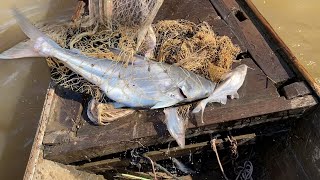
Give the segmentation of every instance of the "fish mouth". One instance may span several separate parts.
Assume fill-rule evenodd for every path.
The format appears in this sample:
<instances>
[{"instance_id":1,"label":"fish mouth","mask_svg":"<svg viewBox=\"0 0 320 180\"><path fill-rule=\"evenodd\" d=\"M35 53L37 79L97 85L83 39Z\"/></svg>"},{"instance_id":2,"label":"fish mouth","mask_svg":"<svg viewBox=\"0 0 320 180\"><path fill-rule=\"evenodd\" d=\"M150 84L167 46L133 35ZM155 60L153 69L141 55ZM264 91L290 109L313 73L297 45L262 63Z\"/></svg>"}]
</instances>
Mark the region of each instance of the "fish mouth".
<instances>
[{"instance_id":1,"label":"fish mouth","mask_svg":"<svg viewBox=\"0 0 320 180\"><path fill-rule=\"evenodd\" d=\"M184 99L188 99L187 95L185 94L181 88L177 88L179 89L179 92Z\"/></svg>"}]
</instances>

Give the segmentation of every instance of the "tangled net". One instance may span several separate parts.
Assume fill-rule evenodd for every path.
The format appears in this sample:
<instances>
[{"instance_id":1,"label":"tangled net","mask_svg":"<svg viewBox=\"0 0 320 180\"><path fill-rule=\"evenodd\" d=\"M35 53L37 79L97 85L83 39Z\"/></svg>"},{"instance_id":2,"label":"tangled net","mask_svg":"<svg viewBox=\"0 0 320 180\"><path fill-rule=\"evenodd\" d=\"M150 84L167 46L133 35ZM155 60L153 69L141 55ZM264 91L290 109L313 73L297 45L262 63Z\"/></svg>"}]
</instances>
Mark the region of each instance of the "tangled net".
<instances>
[{"instance_id":1,"label":"tangled net","mask_svg":"<svg viewBox=\"0 0 320 180\"><path fill-rule=\"evenodd\" d=\"M235 46L227 36L217 36L209 25L205 22L198 24L185 20L164 20L150 26L153 19L164 0L133 0L129 1L123 0L99 1L101 0L89 1L89 15L85 15L84 4L80 3L78 9L73 18L73 22L56 24L38 24L38 27L62 47L68 49L76 49L85 55L100 58L107 58L116 61L121 61L125 64L127 59L135 54L148 55L149 58L153 60L176 65L196 73L213 81L218 82L223 74L229 71L236 56L240 51L239 47ZM96 85L92 84L79 75L73 72L55 58L47 58L48 65L51 69L51 74L52 80L62 87L70 89L79 93L89 94L98 101L103 102L109 102L105 95ZM188 113L191 105L179 107L179 113L188 119ZM147 52L150 47L150 39L148 40L152 35L156 37L156 45L152 52ZM121 49L123 53L119 56L109 51L109 48L116 48ZM145 34L140 34L145 30ZM140 42L142 38L144 41Z\"/></svg>"}]
</instances>

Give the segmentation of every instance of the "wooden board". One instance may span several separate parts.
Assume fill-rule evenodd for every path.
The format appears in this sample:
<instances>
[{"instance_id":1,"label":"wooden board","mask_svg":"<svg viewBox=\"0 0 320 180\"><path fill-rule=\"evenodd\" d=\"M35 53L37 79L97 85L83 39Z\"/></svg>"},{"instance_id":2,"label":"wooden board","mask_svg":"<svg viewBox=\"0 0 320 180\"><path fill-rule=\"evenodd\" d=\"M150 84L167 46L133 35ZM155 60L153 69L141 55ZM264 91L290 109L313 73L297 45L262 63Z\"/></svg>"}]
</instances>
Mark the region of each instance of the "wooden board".
<instances>
[{"instance_id":1,"label":"wooden board","mask_svg":"<svg viewBox=\"0 0 320 180\"><path fill-rule=\"evenodd\" d=\"M179 157L184 155L187 154L196 153L194 152L200 151L211 146L210 143L206 142L200 142L202 143L198 143L187 145L184 149L176 148L177 147L161 149L154 151L150 151L143 154L142 156L148 157L154 161L155 162L162 160L168 159L174 157ZM100 161L87 163L82 165L77 168L80 170L84 170L88 172L98 173L101 172L112 169L121 168L131 165L129 159L112 158L114 159L109 159ZM247 135L243 135L232 137L237 141L237 145L240 146L250 143L254 142L256 135L254 134L245 134ZM226 147L226 142L228 142L227 138L223 138L225 139L217 139L216 141L216 145L218 150L224 149Z\"/></svg>"},{"instance_id":2,"label":"wooden board","mask_svg":"<svg viewBox=\"0 0 320 180\"><path fill-rule=\"evenodd\" d=\"M282 84L290 79L295 77L294 73L284 61L273 51L269 45L265 40L263 36L258 30L252 22L249 17L241 8L235 0L210 0L218 13L227 23L231 28L233 32L236 36L244 45L247 49L250 54L255 61L268 77L273 80L277 84Z\"/></svg>"},{"instance_id":3,"label":"wooden board","mask_svg":"<svg viewBox=\"0 0 320 180\"><path fill-rule=\"evenodd\" d=\"M221 34L230 34L234 43L238 42L240 47L248 50L252 57L233 64L237 66L244 63L255 70L249 70L243 86L239 91L240 99L236 100L228 100L227 105L212 104L207 107L204 114L205 124L200 123L199 114L191 117L186 134L187 138L199 135L245 127L267 122L294 117L300 117L305 110L315 105L317 101L315 97L308 94L290 99L286 99L279 91L278 86L283 83L287 83L294 80L294 75L282 59L277 57L249 18L239 22L236 18L232 11L232 7L240 8L235 1L215 1L214 8L208 0L200 0L195 2L190 0L185 1L171 0L164 3L156 19L175 19L184 18L196 22L206 20L212 25L213 29ZM86 102L81 95L59 88L55 88L57 100L49 122L43 143L45 147L44 154L45 158L63 163L71 163L88 160L139 147L165 143L173 140L169 135L163 122L164 116L161 110L138 111L131 115L113 122L106 126L95 126L87 122L86 116L81 113Z\"/></svg>"}]
</instances>

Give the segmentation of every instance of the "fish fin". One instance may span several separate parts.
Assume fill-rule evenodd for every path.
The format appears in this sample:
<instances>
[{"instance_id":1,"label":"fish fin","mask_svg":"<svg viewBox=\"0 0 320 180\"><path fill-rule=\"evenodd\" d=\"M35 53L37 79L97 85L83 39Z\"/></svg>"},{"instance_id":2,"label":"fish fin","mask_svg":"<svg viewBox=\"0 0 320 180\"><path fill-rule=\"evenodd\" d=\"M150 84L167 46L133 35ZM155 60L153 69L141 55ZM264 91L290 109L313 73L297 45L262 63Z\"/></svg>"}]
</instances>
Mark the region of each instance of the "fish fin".
<instances>
[{"instance_id":1,"label":"fish fin","mask_svg":"<svg viewBox=\"0 0 320 180\"><path fill-rule=\"evenodd\" d=\"M51 47L61 48L60 46L35 27L30 21L19 12L15 9L12 9L12 12L18 24L22 30L30 39L30 40L26 42L22 42L18 44L12 48L2 53L0 56L1 59L10 59L26 57L45 57L50 56L51 52ZM43 43L46 43L46 48L43 48Z\"/></svg>"},{"instance_id":2,"label":"fish fin","mask_svg":"<svg viewBox=\"0 0 320 180\"><path fill-rule=\"evenodd\" d=\"M178 103L180 101L173 100L171 101L163 101L156 103L153 107L152 105L151 109L156 109L169 107L174 105Z\"/></svg>"},{"instance_id":3,"label":"fish fin","mask_svg":"<svg viewBox=\"0 0 320 180\"><path fill-rule=\"evenodd\" d=\"M238 99L239 97L239 95L236 91L235 93L231 95L231 99Z\"/></svg>"},{"instance_id":4,"label":"fish fin","mask_svg":"<svg viewBox=\"0 0 320 180\"><path fill-rule=\"evenodd\" d=\"M123 104L118 102L113 102L112 104L115 109L126 107L127 106Z\"/></svg>"},{"instance_id":5,"label":"fish fin","mask_svg":"<svg viewBox=\"0 0 320 180\"><path fill-rule=\"evenodd\" d=\"M186 129L184 120L178 115L176 106L173 108L165 108L164 111L166 120L165 121L168 130L171 136L175 139L181 149L185 147L185 131Z\"/></svg>"},{"instance_id":6,"label":"fish fin","mask_svg":"<svg viewBox=\"0 0 320 180\"><path fill-rule=\"evenodd\" d=\"M24 33L31 39L35 40L40 37L48 37L38 29L24 16L15 8L14 9L13 7L12 12L18 24Z\"/></svg>"},{"instance_id":7,"label":"fish fin","mask_svg":"<svg viewBox=\"0 0 320 180\"><path fill-rule=\"evenodd\" d=\"M14 59L26 57L41 57L41 55L33 50L32 43L31 45L30 39L29 41L23 42L21 42L9 49L5 51L0 54L0 59Z\"/></svg>"},{"instance_id":8,"label":"fish fin","mask_svg":"<svg viewBox=\"0 0 320 180\"><path fill-rule=\"evenodd\" d=\"M200 101L198 105L194 109L192 112L193 113L197 113L201 111L201 123L205 123L204 122L203 116L205 108L208 102L207 103L207 99L203 99L205 100Z\"/></svg>"},{"instance_id":9,"label":"fish fin","mask_svg":"<svg viewBox=\"0 0 320 180\"><path fill-rule=\"evenodd\" d=\"M211 103L218 102L216 103L226 104L227 102L227 96L228 92L226 91L220 92L222 91L216 91L216 90L205 100L209 103Z\"/></svg>"},{"instance_id":10,"label":"fish fin","mask_svg":"<svg viewBox=\"0 0 320 180\"><path fill-rule=\"evenodd\" d=\"M221 104L225 105L227 102L227 96L223 96L223 97L219 99L221 100L219 100Z\"/></svg>"},{"instance_id":11,"label":"fish fin","mask_svg":"<svg viewBox=\"0 0 320 180\"><path fill-rule=\"evenodd\" d=\"M88 117L90 121L96 125L102 125L99 120L99 115L97 113L99 112L95 111L96 109L96 103L97 103L95 99L94 98L90 100L87 107L87 112L86 112Z\"/></svg>"}]
</instances>

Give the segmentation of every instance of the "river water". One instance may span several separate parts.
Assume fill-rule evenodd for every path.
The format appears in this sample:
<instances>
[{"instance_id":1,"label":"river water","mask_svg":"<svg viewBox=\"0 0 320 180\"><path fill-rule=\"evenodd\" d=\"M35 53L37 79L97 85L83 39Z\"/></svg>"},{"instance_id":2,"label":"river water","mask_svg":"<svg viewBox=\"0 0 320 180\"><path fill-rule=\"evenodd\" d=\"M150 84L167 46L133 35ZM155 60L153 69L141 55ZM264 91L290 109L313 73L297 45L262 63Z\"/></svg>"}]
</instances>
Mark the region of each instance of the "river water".
<instances>
[{"instance_id":1,"label":"river water","mask_svg":"<svg viewBox=\"0 0 320 180\"><path fill-rule=\"evenodd\" d=\"M0 68L0 137L0 179L21 179L23 175L25 166L27 162L34 135L36 130L49 80L49 70L44 60L40 58L29 58L21 60L0 61ZM320 73L319 69L320 59L320 46L317 45L320 41L320 24L318 20L320 1L316 0L253 0L257 7L296 55L316 79L320 84ZM65 14L65 10L69 10L76 1L50 0L30 0L26 1L18 0L13 0L0 3L0 52L26 38L17 27L10 14L9 8L15 6L22 10L31 19L36 20L54 16L58 14Z\"/></svg>"},{"instance_id":2,"label":"river water","mask_svg":"<svg viewBox=\"0 0 320 180\"><path fill-rule=\"evenodd\" d=\"M284 41L291 50L313 76L320 85L320 22L318 18L320 17L320 0L252 0L258 9Z\"/></svg>"},{"instance_id":3,"label":"river water","mask_svg":"<svg viewBox=\"0 0 320 180\"><path fill-rule=\"evenodd\" d=\"M42 108L47 87L50 79L48 66L43 58L26 58L26 59L3 61L0 62L0 142L0 179L22 179L24 171L28 158ZM70 7L74 7L73 4L77 1L49 0L13 0L9 1L1 1L0 8L0 52L12 46L22 40L26 38L17 26L11 16L10 9L14 6L19 9L31 19L35 21L42 19L54 18L58 15L64 15L71 10Z\"/></svg>"}]
</instances>

